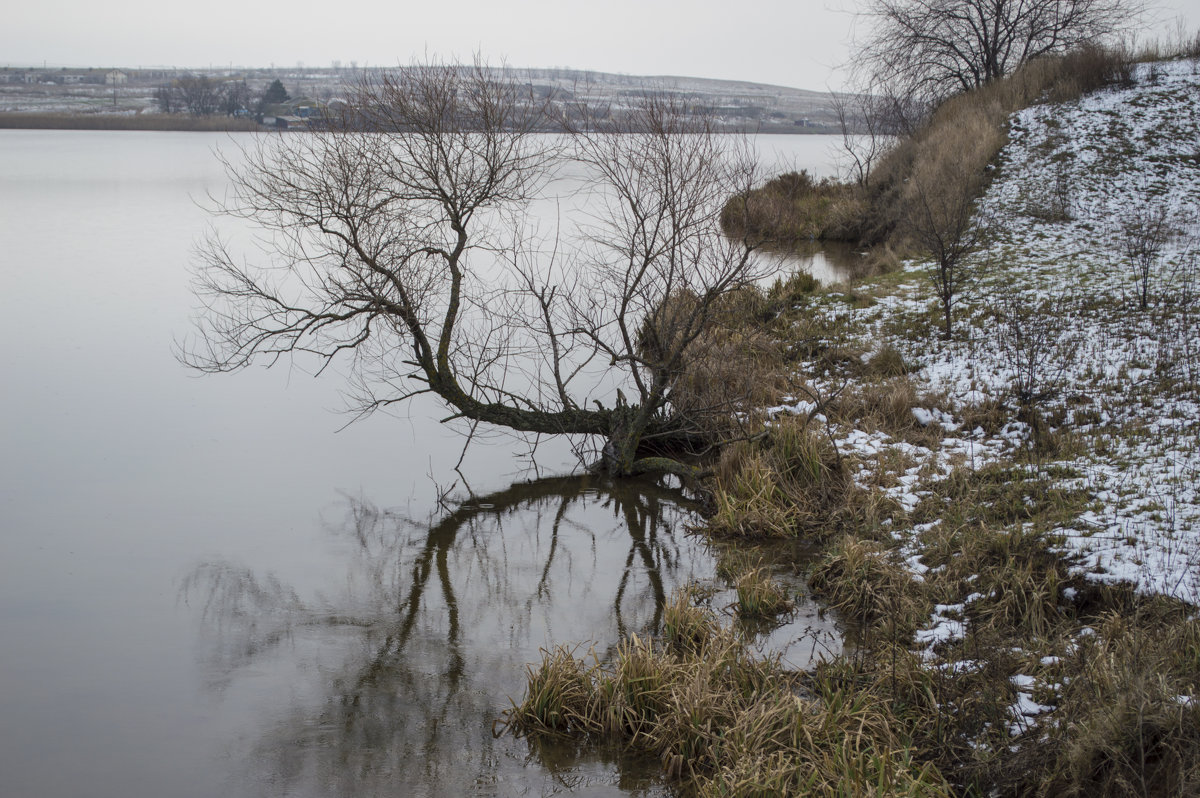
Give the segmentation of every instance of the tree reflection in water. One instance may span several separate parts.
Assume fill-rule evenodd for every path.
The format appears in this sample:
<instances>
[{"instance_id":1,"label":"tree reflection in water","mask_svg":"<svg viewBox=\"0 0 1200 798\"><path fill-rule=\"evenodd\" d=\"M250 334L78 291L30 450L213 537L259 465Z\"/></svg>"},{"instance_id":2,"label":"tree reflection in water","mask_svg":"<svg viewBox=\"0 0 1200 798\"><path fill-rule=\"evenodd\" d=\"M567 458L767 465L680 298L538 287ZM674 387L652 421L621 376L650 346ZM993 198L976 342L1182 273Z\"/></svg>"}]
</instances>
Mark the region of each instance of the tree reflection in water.
<instances>
[{"instance_id":1,"label":"tree reflection in water","mask_svg":"<svg viewBox=\"0 0 1200 798\"><path fill-rule=\"evenodd\" d=\"M491 736L493 722L523 688L525 664L537 659L539 649L562 641L591 641L610 647L625 634L657 632L665 599L677 584L712 575L713 563L701 543L682 534L692 512L680 494L649 484L611 483L583 476L527 482L464 504L431 523L421 523L361 500L347 500L344 522L329 529L353 550L344 595L334 600L305 601L285 585L225 562L205 563L184 582L185 596L203 609L206 664L215 690L236 689L239 675L273 668L293 675L307 661L317 660L313 695L274 710L233 789L235 794L344 795L544 795L590 786L595 793L653 790L654 767L623 757L613 763L567 746L558 765L552 751L542 750L533 758L524 742Z\"/></svg>"}]
</instances>

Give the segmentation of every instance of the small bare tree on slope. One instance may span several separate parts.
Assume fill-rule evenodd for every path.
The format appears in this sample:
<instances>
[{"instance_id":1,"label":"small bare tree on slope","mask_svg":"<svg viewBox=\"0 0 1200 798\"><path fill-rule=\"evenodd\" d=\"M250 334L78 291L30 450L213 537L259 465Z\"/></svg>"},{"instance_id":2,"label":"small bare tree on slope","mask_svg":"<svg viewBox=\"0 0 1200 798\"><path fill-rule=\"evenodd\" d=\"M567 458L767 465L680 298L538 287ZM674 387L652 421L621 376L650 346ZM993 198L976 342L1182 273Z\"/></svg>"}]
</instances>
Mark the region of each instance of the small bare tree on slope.
<instances>
[{"instance_id":1,"label":"small bare tree on slope","mask_svg":"<svg viewBox=\"0 0 1200 798\"><path fill-rule=\"evenodd\" d=\"M963 297L972 281L976 255L985 247L992 226L976 213L977 197L981 196L987 183L986 167L989 155L998 149L997 142L1001 134L992 127L982 112L976 111L962 115L961 124L953 129L944 127L926 131L930 141L913 165L910 176L902 188L902 213L899 223L900 230L932 260L931 276L943 314L943 338L953 337L953 308Z\"/></svg>"}]
</instances>

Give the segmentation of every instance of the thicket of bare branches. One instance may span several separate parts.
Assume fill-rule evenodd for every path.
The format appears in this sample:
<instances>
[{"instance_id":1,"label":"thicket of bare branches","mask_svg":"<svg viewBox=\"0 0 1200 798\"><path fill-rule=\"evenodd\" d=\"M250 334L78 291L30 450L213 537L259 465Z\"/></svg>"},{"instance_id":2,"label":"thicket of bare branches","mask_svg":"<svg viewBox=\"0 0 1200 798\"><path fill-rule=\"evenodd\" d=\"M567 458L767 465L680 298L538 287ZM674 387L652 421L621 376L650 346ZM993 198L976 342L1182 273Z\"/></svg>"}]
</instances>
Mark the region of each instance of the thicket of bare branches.
<instances>
[{"instance_id":1,"label":"thicket of bare branches","mask_svg":"<svg viewBox=\"0 0 1200 798\"><path fill-rule=\"evenodd\" d=\"M246 108L249 100L249 89L244 81L229 81L221 82L204 75L186 74L168 84L160 86L154 91L154 101L160 111L167 114L185 110L193 116L211 116L219 111L231 116L239 110Z\"/></svg>"},{"instance_id":2,"label":"thicket of bare branches","mask_svg":"<svg viewBox=\"0 0 1200 798\"><path fill-rule=\"evenodd\" d=\"M724 238L717 221L725 198L746 190L756 177L748 151L664 97L649 95L622 117L560 137L534 134L545 123L546 104L482 66L431 65L371 78L359 88L344 119L330 120L331 132L260 136L229 168L234 191L220 212L252 222L270 239L270 256L259 262L242 260L217 237L210 239L197 266L197 292L205 304L196 336L181 347L183 361L203 371L227 371L286 357L309 356L322 368L338 358L352 364L359 412L367 412L429 392L450 408L450 418L530 433L592 435L605 437L605 464L616 475L686 468L656 455L696 444L714 428L711 417L734 418L739 397L727 396L718 406L682 409L671 401L678 379L724 297L763 277L749 241ZM529 207L558 169L586 174L586 190L596 193L589 215L572 229L539 233Z\"/></svg>"},{"instance_id":3,"label":"thicket of bare branches","mask_svg":"<svg viewBox=\"0 0 1200 798\"><path fill-rule=\"evenodd\" d=\"M889 86L903 95L936 100L986 84L1035 58L1109 41L1136 28L1144 8L1140 0L870 0L865 11L867 34L857 43L855 61L868 76L868 85Z\"/></svg>"},{"instance_id":4,"label":"thicket of bare branches","mask_svg":"<svg viewBox=\"0 0 1200 798\"><path fill-rule=\"evenodd\" d=\"M915 131L917 114L906 99L890 92L885 86L869 86L860 92L832 93L831 98L842 140L841 149L845 154L842 171L856 186L865 187L871 182L872 170L894 145L898 136L911 136Z\"/></svg>"}]
</instances>

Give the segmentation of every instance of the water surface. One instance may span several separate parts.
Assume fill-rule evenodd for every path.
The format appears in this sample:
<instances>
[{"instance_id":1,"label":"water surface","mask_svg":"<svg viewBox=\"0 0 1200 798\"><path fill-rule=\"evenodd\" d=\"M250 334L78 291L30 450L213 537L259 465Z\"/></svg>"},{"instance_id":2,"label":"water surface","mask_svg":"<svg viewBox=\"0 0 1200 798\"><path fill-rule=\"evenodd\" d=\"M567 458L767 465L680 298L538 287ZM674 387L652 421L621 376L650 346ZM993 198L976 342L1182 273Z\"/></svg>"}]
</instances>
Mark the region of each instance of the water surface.
<instances>
[{"instance_id":1,"label":"water surface","mask_svg":"<svg viewBox=\"0 0 1200 798\"><path fill-rule=\"evenodd\" d=\"M648 487L632 492L585 479L533 479L570 472L578 464L566 444L544 441L533 461L525 444L503 436L474 447L457 475L461 438L435 423L439 408L417 401L395 416L377 416L344 428L337 372L315 379L294 367L198 379L175 362L172 340L187 333L192 306L187 269L192 243L205 228L204 195L224 193L225 177L211 150L231 138L213 134L0 130L0 370L0 688L0 794L21 796L547 794L584 784L597 793L657 791L653 766L610 753L541 749L535 756L522 741L491 739L491 727L541 647L569 641L594 640L602 653L625 633L653 631L664 595L686 580L712 577L712 554L684 531L692 512L680 496ZM439 507L435 498L450 486L467 504ZM777 149L793 138L809 149L819 137L773 137Z\"/></svg>"},{"instance_id":2,"label":"water surface","mask_svg":"<svg viewBox=\"0 0 1200 798\"><path fill-rule=\"evenodd\" d=\"M475 795L556 794L566 785L588 786L592 794L617 794L634 783L654 788L658 763L615 753L609 757L553 749L532 761L526 742L493 732L513 697L522 693L525 664L539 660L540 650L565 640L598 647L598 656L624 635L656 633L667 595L682 584L711 575L712 559L680 526L690 515L681 496L648 484L608 484L585 476L525 482L468 502L434 519L415 519L348 497L328 533L346 555L345 585L338 594L305 599L276 578L224 561L203 562L184 582L188 603L202 609L206 623L201 646L207 690L225 699L258 703L268 718L235 773L233 793L251 784L292 795Z\"/></svg>"}]
</instances>

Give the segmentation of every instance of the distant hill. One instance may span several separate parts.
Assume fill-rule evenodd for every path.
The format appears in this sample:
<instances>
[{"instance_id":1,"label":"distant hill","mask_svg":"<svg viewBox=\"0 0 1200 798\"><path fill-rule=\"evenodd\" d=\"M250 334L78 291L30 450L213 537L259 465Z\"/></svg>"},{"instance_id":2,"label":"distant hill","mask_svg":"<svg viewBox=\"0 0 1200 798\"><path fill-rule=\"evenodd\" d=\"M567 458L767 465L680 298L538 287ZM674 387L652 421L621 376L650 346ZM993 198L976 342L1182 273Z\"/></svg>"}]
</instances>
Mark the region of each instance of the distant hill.
<instances>
[{"instance_id":1,"label":"distant hill","mask_svg":"<svg viewBox=\"0 0 1200 798\"><path fill-rule=\"evenodd\" d=\"M838 128L832 97L827 93L768 84L681 76L641 76L563 69L512 69L513 74L535 86L551 87L558 93L585 93L589 104L611 103L616 108L630 95L650 90L674 94L694 105L706 106L723 123L736 129L769 132L833 132Z\"/></svg>"},{"instance_id":2,"label":"distant hill","mask_svg":"<svg viewBox=\"0 0 1200 798\"><path fill-rule=\"evenodd\" d=\"M217 82L245 81L252 95L259 96L271 81L280 80L293 97L306 97L322 103L338 99L365 70L352 68L236 69L185 70L170 68L113 69L109 68L30 68L0 67L0 114L9 120L24 114L54 115L60 126L66 116L135 116L156 111L155 91L186 75L205 76ZM633 95L648 90L667 92L707 110L727 129L773 133L826 133L838 130L832 99L828 93L767 84L680 76L640 76L567 69L509 69L513 78L574 102L584 101L590 106L620 109Z\"/></svg>"}]
</instances>

